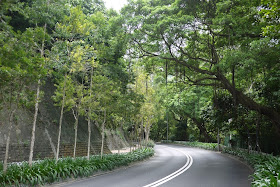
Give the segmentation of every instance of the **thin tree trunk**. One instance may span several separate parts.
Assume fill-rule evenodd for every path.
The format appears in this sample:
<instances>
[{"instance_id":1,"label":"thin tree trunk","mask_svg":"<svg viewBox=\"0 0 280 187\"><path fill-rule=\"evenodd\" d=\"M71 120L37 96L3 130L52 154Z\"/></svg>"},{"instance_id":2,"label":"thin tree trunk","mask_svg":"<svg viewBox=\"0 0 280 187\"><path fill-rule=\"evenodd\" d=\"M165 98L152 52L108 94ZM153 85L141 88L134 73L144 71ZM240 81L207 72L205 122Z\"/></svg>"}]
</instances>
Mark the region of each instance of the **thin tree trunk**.
<instances>
[{"instance_id":1,"label":"thin tree trunk","mask_svg":"<svg viewBox=\"0 0 280 187\"><path fill-rule=\"evenodd\" d=\"M149 140L150 130L150 124L147 128L146 137L146 147Z\"/></svg>"},{"instance_id":2,"label":"thin tree trunk","mask_svg":"<svg viewBox=\"0 0 280 187\"><path fill-rule=\"evenodd\" d=\"M132 147L133 141L132 143L133 137L131 134L133 134L133 130L132 132L133 129L132 129L128 136L129 136L129 140L130 152L132 151Z\"/></svg>"},{"instance_id":3,"label":"thin tree trunk","mask_svg":"<svg viewBox=\"0 0 280 187\"><path fill-rule=\"evenodd\" d=\"M36 100L35 106L35 110L33 122L32 133L31 140L30 149L29 160L29 164L30 168L32 166L33 154L34 149L35 137L36 124L37 120L38 110L39 103L40 91L40 84L41 80L39 78L37 85L38 83L37 87Z\"/></svg>"},{"instance_id":4,"label":"thin tree trunk","mask_svg":"<svg viewBox=\"0 0 280 187\"><path fill-rule=\"evenodd\" d=\"M6 142L6 148L4 161L3 168L3 172L6 173L8 160L9 151L10 137L11 132L12 128L12 126L13 116L16 110L17 109L15 109L11 111L9 117L9 123L8 136Z\"/></svg>"},{"instance_id":5,"label":"thin tree trunk","mask_svg":"<svg viewBox=\"0 0 280 187\"><path fill-rule=\"evenodd\" d=\"M259 143L259 137L260 133L259 135L260 129L260 123L261 117L262 116L258 117L256 125L256 148L258 152L261 152L261 149Z\"/></svg>"},{"instance_id":6,"label":"thin tree trunk","mask_svg":"<svg viewBox=\"0 0 280 187\"><path fill-rule=\"evenodd\" d=\"M118 154L120 154L120 139L117 140L118 146ZM119 138L120 138L120 137L119 136Z\"/></svg>"},{"instance_id":7,"label":"thin tree trunk","mask_svg":"<svg viewBox=\"0 0 280 187\"><path fill-rule=\"evenodd\" d=\"M146 130L146 138L145 136L146 145L146 147L149 139L150 129L150 125L151 127L149 118L148 116L147 123L147 124L145 128L146 128L145 132Z\"/></svg>"},{"instance_id":8,"label":"thin tree trunk","mask_svg":"<svg viewBox=\"0 0 280 187\"><path fill-rule=\"evenodd\" d=\"M88 142L87 157L88 161L89 159L90 153L91 139L91 124L90 126L91 122L89 114L88 117L89 118L88 121ZM89 112L91 112L90 109Z\"/></svg>"},{"instance_id":9,"label":"thin tree trunk","mask_svg":"<svg viewBox=\"0 0 280 187\"><path fill-rule=\"evenodd\" d=\"M138 127L139 129L138 125L136 125L138 123L135 124L136 130L135 133L136 131L135 137L136 145L135 146L135 150L138 146L139 148L138 135L139 137L138 131Z\"/></svg>"},{"instance_id":10,"label":"thin tree trunk","mask_svg":"<svg viewBox=\"0 0 280 187\"><path fill-rule=\"evenodd\" d=\"M37 85L36 101L35 105L35 109L33 123L31 139L30 149L29 160L29 166L31 167L32 165L33 155L35 139L35 134L36 126L38 111L39 104L40 90L41 79L39 78ZM47 24L45 22L44 29L44 36L42 42L41 51L40 49L41 53L40 55L42 59L44 56L45 37Z\"/></svg>"},{"instance_id":11,"label":"thin tree trunk","mask_svg":"<svg viewBox=\"0 0 280 187\"><path fill-rule=\"evenodd\" d=\"M141 137L140 141L141 143L143 139L144 141L144 131L143 133L144 129L143 131L144 124L144 120L142 116L141 125L141 132L140 137ZM140 144L140 148L142 148L142 144Z\"/></svg>"},{"instance_id":12,"label":"thin tree trunk","mask_svg":"<svg viewBox=\"0 0 280 187\"><path fill-rule=\"evenodd\" d=\"M87 159L89 160L90 153L91 137L91 116L90 118L91 112L91 108L89 105L88 114L88 144ZM90 101L92 101L91 97L92 93L92 83L93 71L93 67L91 67L91 74L90 87L90 91L89 95L90 97Z\"/></svg>"},{"instance_id":13,"label":"thin tree trunk","mask_svg":"<svg viewBox=\"0 0 280 187\"><path fill-rule=\"evenodd\" d=\"M63 116L65 102L66 88L66 73L64 77L63 93L63 97L61 110L60 117L59 125L58 138L57 146L56 157L56 163L57 163L59 155L60 143L61 135L61 131Z\"/></svg>"},{"instance_id":14,"label":"thin tree trunk","mask_svg":"<svg viewBox=\"0 0 280 187\"><path fill-rule=\"evenodd\" d=\"M217 141L218 147L218 151L220 151L220 130L218 126L218 130Z\"/></svg>"},{"instance_id":15,"label":"thin tree trunk","mask_svg":"<svg viewBox=\"0 0 280 187\"><path fill-rule=\"evenodd\" d=\"M75 130L75 136L74 143L73 158L77 157L76 156L76 152L77 138L78 123L79 121L79 113L78 111L76 116L74 113L74 110L73 113L75 120L74 128Z\"/></svg>"},{"instance_id":16,"label":"thin tree trunk","mask_svg":"<svg viewBox=\"0 0 280 187\"><path fill-rule=\"evenodd\" d=\"M246 124L247 136L247 143L248 153L250 153L250 138L249 129Z\"/></svg>"},{"instance_id":17,"label":"thin tree trunk","mask_svg":"<svg viewBox=\"0 0 280 187\"><path fill-rule=\"evenodd\" d=\"M166 86L165 84L166 90L166 95L168 95L168 89L167 85L168 81L168 66L167 61L166 59L165 70L165 76ZM168 133L169 125L168 112L168 108L166 108L166 124L167 122L166 127L166 138L168 144L168 135L169 131Z\"/></svg>"},{"instance_id":18,"label":"thin tree trunk","mask_svg":"<svg viewBox=\"0 0 280 187\"><path fill-rule=\"evenodd\" d=\"M105 128L106 116L106 110L104 110L104 120L102 124L102 137L101 152L101 160L103 156L104 146L104 132Z\"/></svg>"},{"instance_id":19,"label":"thin tree trunk","mask_svg":"<svg viewBox=\"0 0 280 187\"><path fill-rule=\"evenodd\" d=\"M132 151L131 146L132 142L131 144L131 139L130 141L130 145L129 143L130 147L130 153Z\"/></svg>"}]
</instances>

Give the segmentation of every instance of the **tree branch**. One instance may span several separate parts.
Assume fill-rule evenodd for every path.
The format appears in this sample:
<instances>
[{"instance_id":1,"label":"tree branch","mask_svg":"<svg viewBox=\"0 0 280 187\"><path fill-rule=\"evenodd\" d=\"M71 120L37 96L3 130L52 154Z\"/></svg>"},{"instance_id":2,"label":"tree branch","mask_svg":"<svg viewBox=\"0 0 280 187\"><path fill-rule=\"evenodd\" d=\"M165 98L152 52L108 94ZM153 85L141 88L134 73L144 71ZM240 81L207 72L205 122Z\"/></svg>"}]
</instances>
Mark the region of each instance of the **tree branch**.
<instances>
[{"instance_id":1,"label":"tree branch","mask_svg":"<svg viewBox=\"0 0 280 187\"><path fill-rule=\"evenodd\" d=\"M174 57L164 57L158 54L152 53L144 49L142 45L138 41L134 39L134 40L140 48L141 51L147 54L147 56L154 57L158 57L162 59L174 61L182 65L199 73L210 75L215 75L215 73L207 70L204 70L198 67L188 64L184 61Z\"/></svg>"}]
</instances>

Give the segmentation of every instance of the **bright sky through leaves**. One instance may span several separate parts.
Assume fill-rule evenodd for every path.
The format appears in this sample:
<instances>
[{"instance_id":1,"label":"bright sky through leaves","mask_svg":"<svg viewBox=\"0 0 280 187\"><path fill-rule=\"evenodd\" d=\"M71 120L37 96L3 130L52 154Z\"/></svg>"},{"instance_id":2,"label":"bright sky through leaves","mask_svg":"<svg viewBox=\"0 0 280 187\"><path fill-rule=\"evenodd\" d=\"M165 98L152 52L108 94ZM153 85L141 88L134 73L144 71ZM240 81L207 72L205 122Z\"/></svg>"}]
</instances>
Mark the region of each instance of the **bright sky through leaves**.
<instances>
[{"instance_id":1,"label":"bright sky through leaves","mask_svg":"<svg viewBox=\"0 0 280 187\"><path fill-rule=\"evenodd\" d=\"M105 6L109 9L111 8L115 10L120 11L121 8L126 4L127 4L127 0L104 0L105 4Z\"/></svg>"}]
</instances>

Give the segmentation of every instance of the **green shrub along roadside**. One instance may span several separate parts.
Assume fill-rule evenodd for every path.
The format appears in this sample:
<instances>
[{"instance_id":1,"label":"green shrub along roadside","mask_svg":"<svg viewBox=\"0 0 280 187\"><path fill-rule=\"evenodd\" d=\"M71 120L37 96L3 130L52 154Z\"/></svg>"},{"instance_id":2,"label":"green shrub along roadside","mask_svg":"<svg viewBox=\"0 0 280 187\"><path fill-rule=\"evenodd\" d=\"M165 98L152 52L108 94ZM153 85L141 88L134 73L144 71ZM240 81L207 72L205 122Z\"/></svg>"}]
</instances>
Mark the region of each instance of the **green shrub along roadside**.
<instances>
[{"instance_id":1,"label":"green shrub along roadside","mask_svg":"<svg viewBox=\"0 0 280 187\"><path fill-rule=\"evenodd\" d=\"M149 141L143 140L142 139L141 143L143 146L152 148L156 145L155 144L153 140L147 140Z\"/></svg>"},{"instance_id":2,"label":"green shrub along roadside","mask_svg":"<svg viewBox=\"0 0 280 187\"><path fill-rule=\"evenodd\" d=\"M249 154L247 150L239 149L235 149L224 147L223 152L233 155L237 156L243 159L254 168L254 174L252 175L253 179L252 186L255 187L280 187L280 158L278 157L263 153L251 152Z\"/></svg>"},{"instance_id":3,"label":"green shrub along roadside","mask_svg":"<svg viewBox=\"0 0 280 187\"><path fill-rule=\"evenodd\" d=\"M236 148L225 147L223 146L221 150L222 150L222 152L230 154L241 158L247 162L254 170L254 174L252 176L253 180L252 185L254 187L280 187L280 158L272 155L262 153L252 152L248 153L248 150ZM168 141L164 140L166 141L162 141L162 143L173 143L191 147L196 147L211 150L217 150L217 143L208 143L196 142L174 141L175 142Z\"/></svg>"},{"instance_id":4,"label":"green shrub along roadside","mask_svg":"<svg viewBox=\"0 0 280 187\"><path fill-rule=\"evenodd\" d=\"M99 171L107 171L122 166L126 166L132 162L139 161L154 155L154 150L151 148L145 148L139 149L129 153L119 154L110 154L106 155L101 159L100 155L91 156L89 160L85 157L79 157L75 159L71 158L73 157L60 158L56 165L55 159L47 159L35 162L31 168L26 161L19 164L11 164L8 168L7 173L6 171L5 175L1 169L0 176L0 186L14 185L15 186L26 185L31 186L38 185L42 185L47 183L51 183L64 180L68 178L86 177L90 176ZM0 167L2 169L2 164L1 162Z\"/></svg>"},{"instance_id":5,"label":"green shrub along roadside","mask_svg":"<svg viewBox=\"0 0 280 187\"><path fill-rule=\"evenodd\" d=\"M179 144L180 144L191 147L196 147L209 150L216 150L217 148L217 143L209 143L197 142L193 142L179 141L175 141L172 143Z\"/></svg>"}]
</instances>

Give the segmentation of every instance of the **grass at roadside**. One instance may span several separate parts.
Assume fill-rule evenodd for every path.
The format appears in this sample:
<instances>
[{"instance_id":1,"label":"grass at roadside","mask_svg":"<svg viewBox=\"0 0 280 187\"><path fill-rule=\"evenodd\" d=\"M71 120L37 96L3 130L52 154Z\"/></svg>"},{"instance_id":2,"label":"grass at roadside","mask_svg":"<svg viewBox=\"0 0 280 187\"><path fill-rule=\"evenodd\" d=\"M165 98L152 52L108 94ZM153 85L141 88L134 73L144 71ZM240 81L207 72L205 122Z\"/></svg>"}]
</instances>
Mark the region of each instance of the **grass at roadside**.
<instances>
[{"instance_id":1,"label":"grass at roadside","mask_svg":"<svg viewBox=\"0 0 280 187\"><path fill-rule=\"evenodd\" d=\"M230 154L241 158L244 160L254 168L254 174L252 175L253 179L252 186L255 187L280 187L280 158L278 157L267 154L262 153L252 152L248 153L248 151L243 149L224 147L223 146L222 151L222 152ZM217 150L217 143L211 143L195 142L175 141L176 142L167 141L169 142L163 141L163 143L172 143L179 144L191 147L197 147L210 150Z\"/></svg>"},{"instance_id":2,"label":"grass at roadside","mask_svg":"<svg viewBox=\"0 0 280 187\"><path fill-rule=\"evenodd\" d=\"M47 183L51 183L67 179L68 178L86 177L90 176L99 171L107 171L122 166L126 166L133 162L142 160L151 156L154 154L154 150L151 148L144 148L142 149L138 149L132 152L123 154L112 154L104 155L103 160L99 155L91 156L89 160L86 159L86 157L81 157L74 159L70 157L59 159L56 165L54 159L47 159L39 161L34 163L32 167L29 167L28 163L24 162L20 164L13 164L8 167L6 174L5 175L1 169L0 174L0 186L5 186L9 185L19 186L23 184L29 186L42 185ZM2 168L2 164L0 164L0 168Z\"/></svg>"}]
</instances>

